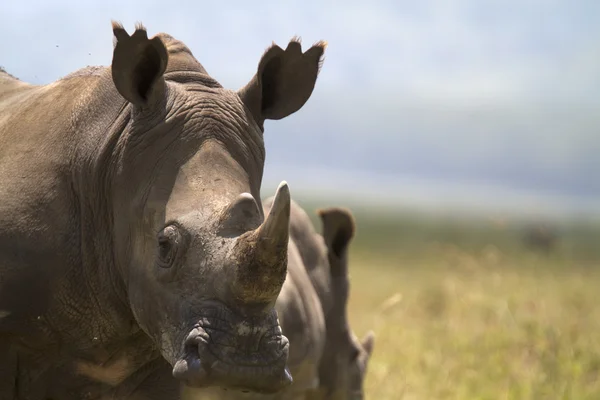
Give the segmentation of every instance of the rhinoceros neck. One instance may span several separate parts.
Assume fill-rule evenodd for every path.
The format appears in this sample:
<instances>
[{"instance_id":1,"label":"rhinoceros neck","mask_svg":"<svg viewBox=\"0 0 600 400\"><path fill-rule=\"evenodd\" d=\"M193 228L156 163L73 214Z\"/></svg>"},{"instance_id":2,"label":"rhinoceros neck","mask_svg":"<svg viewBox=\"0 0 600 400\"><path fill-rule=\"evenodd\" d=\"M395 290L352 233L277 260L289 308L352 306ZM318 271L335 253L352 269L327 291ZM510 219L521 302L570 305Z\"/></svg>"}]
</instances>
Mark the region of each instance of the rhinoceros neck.
<instances>
[{"instance_id":1,"label":"rhinoceros neck","mask_svg":"<svg viewBox=\"0 0 600 400\"><path fill-rule=\"evenodd\" d=\"M127 300L125 285L116 266L114 251L112 185L118 158L118 144L130 121L130 105L116 92L109 77L110 73L106 70L84 107L73 112L73 123L76 132L82 132L75 152L73 174L73 187L78 206L81 228L81 247L82 277L90 287L90 296L102 305L98 307L97 313L105 317L105 324L117 327L122 324L129 324L133 319Z\"/></svg>"},{"instance_id":2,"label":"rhinoceros neck","mask_svg":"<svg viewBox=\"0 0 600 400\"><path fill-rule=\"evenodd\" d=\"M119 336L118 332L131 330L134 319L128 306L124 284L115 266L112 218L112 189L111 180L114 174L118 143L121 136L130 120L130 107L118 93L112 83L109 69L100 67L92 67L66 76L65 80L80 80L83 90L70 112L71 133L75 143L72 149L71 172L74 216L78 221L80 231L79 238L79 265L73 265L78 271L69 281L86 287L86 295L77 292L96 319L98 326L88 329L103 330L106 341Z\"/></svg>"}]
</instances>

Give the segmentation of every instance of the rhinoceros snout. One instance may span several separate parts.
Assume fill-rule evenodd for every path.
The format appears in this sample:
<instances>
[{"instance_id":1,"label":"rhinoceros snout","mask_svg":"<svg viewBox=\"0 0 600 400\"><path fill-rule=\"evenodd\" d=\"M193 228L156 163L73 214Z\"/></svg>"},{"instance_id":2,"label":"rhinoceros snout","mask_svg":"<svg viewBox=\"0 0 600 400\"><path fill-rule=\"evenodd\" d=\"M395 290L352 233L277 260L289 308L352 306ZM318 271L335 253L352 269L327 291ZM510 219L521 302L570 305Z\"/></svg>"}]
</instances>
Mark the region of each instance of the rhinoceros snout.
<instances>
[{"instance_id":1,"label":"rhinoceros snout","mask_svg":"<svg viewBox=\"0 0 600 400\"><path fill-rule=\"evenodd\" d=\"M189 356L184 360L178 361L173 369L173 376L186 384L187 386L195 388L203 388L211 386L220 386L226 389L238 390L244 392L252 392L264 394L271 394L279 392L284 389L292 383L293 379L289 370L285 365L264 368L243 365L234 366L221 361L216 361L209 367L202 363L198 357Z\"/></svg>"},{"instance_id":2,"label":"rhinoceros snout","mask_svg":"<svg viewBox=\"0 0 600 400\"><path fill-rule=\"evenodd\" d=\"M201 388L211 386L220 386L224 388L261 393L277 393L291 384L293 380L287 365L289 350L289 341L282 333L275 314L256 320L243 319L225 308L206 310L205 314L189 333L184 344L184 356L176 362L173 368L173 376L191 387Z\"/></svg>"}]
</instances>

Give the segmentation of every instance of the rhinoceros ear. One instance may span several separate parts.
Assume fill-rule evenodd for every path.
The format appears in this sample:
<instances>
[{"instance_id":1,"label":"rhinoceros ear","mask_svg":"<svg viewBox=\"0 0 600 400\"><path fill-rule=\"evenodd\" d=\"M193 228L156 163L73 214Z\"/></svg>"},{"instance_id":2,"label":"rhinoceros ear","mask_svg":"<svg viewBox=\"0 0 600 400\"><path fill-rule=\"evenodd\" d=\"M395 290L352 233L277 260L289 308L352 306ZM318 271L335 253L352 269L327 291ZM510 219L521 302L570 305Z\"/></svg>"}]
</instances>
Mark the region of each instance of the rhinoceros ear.
<instances>
[{"instance_id":1,"label":"rhinoceros ear","mask_svg":"<svg viewBox=\"0 0 600 400\"><path fill-rule=\"evenodd\" d=\"M347 253L349 244L355 234L355 223L352 213L346 209L337 207L316 210L321 219L323 228L323 237L327 247L332 276L344 276L348 274L348 270Z\"/></svg>"},{"instance_id":2,"label":"rhinoceros ear","mask_svg":"<svg viewBox=\"0 0 600 400\"><path fill-rule=\"evenodd\" d=\"M375 338L375 334L371 329L370 332L369 330L363 339L362 338L361 344L364 350L365 350L369 357L372 355L374 348Z\"/></svg>"},{"instance_id":3,"label":"rhinoceros ear","mask_svg":"<svg viewBox=\"0 0 600 400\"><path fill-rule=\"evenodd\" d=\"M119 22L112 21L112 25L115 41L112 64L112 76L115 86L121 95L131 103L137 106L145 106L161 97L164 93L165 87L163 75L166 69L168 60L168 53L166 47L158 36L148 40L146 29L140 24L136 24L136 31L130 36Z\"/></svg>"},{"instance_id":4,"label":"rhinoceros ear","mask_svg":"<svg viewBox=\"0 0 600 400\"><path fill-rule=\"evenodd\" d=\"M285 51L275 44L267 49L260 60L256 74L249 83L238 91L239 96L251 112L258 125L262 128L265 119L279 120L299 110L306 102L312 94L323 60L324 52L327 44L323 41L317 43L303 54L299 38L293 38L289 43Z\"/></svg>"}]
</instances>

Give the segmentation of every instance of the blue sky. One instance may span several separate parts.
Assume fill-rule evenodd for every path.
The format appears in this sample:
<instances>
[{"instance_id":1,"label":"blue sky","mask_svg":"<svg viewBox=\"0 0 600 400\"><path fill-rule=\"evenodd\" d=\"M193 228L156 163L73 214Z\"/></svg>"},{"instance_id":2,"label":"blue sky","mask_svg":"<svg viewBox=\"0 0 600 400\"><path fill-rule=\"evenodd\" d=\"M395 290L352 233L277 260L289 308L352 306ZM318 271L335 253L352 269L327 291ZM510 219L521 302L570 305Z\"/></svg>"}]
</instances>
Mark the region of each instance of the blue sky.
<instances>
[{"instance_id":1,"label":"blue sky","mask_svg":"<svg viewBox=\"0 0 600 400\"><path fill-rule=\"evenodd\" d=\"M322 38L329 42L325 63L313 95L301 111L282 121L268 121L266 126L267 162L264 187L272 188L285 178L297 190L328 188L330 192L402 202L454 196L465 204L474 201L480 206L524 195L534 206L556 201L571 209L600 202L600 47L600 1L509 0L389 1L372 2L303 0L250 2L238 1L180 1L169 7L166 2L136 1L52 1L3 2L0 8L0 64L20 79L45 84L87 65L109 65L112 57L111 19L121 20L130 31L137 20L143 22L151 35L163 30L185 42L212 75L228 88L241 88L253 74L262 51L273 41L284 47L292 36L301 35L306 46Z\"/></svg>"}]
</instances>

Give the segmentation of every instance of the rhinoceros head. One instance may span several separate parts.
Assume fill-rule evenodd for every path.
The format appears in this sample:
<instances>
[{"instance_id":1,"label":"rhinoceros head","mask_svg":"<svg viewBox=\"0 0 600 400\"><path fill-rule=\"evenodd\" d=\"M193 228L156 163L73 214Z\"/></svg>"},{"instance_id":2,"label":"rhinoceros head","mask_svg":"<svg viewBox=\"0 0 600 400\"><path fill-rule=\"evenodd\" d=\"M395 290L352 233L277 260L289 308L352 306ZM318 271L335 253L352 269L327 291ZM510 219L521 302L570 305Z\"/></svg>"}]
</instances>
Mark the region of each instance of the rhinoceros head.
<instances>
[{"instance_id":1,"label":"rhinoceros head","mask_svg":"<svg viewBox=\"0 0 600 400\"><path fill-rule=\"evenodd\" d=\"M128 301L138 324L155 342L165 359L173 365L173 375L191 387L217 385L261 392L277 392L293 381L286 367L288 342L281 332L274 305L286 276L290 194L285 182L278 187L274 204L268 216L264 216L259 198L264 162L263 124L266 119L281 119L299 110L312 94L324 52L325 43L318 43L302 54L300 42L292 40L285 50L273 44L261 57L256 73L246 86L238 91L226 90L209 75L184 44L163 33L149 39L141 24L131 36L118 23L113 23L115 42L112 66L112 80L117 91L125 100L124 111L128 116L116 147L119 153L114 175L114 220L118 263L126 285Z\"/></svg>"},{"instance_id":2,"label":"rhinoceros head","mask_svg":"<svg viewBox=\"0 0 600 400\"><path fill-rule=\"evenodd\" d=\"M374 332L369 331L362 340L358 340L349 325L347 313L347 307L349 294L348 255L348 246L355 233L355 225L353 217L349 210L342 208L326 208L318 211L323 226L323 238L327 248L330 270L332 305L326 316L327 334L327 341L320 369L320 392L322 397L330 399L349 399L358 400L363 398L363 383L366 375L368 363L373 351L375 338Z\"/></svg>"}]
</instances>

